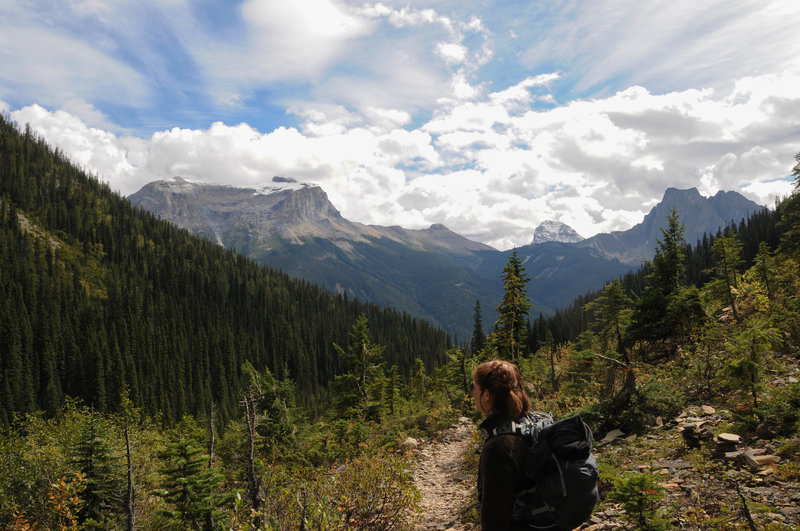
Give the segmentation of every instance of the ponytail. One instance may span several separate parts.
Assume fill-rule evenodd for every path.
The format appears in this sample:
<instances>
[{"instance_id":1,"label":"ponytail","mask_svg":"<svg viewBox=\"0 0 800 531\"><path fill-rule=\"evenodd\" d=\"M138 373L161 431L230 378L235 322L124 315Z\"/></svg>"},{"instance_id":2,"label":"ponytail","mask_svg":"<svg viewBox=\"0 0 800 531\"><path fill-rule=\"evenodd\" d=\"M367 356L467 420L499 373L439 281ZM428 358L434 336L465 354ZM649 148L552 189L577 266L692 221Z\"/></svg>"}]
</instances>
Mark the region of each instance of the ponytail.
<instances>
[{"instance_id":1,"label":"ponytail","mask_svg":"<svg viewBox=\"0 0 800 531\"><path fill-rule=\"evenodd\" d=\"M492 398L493 409L492 413L512 419L519 418L530 411L530 401L522 386L522 379L521 374L517 366L504 360L492 360L479 365L473 372L473 378L480 388L488 390Z\"/></svg>"}]
</instances>

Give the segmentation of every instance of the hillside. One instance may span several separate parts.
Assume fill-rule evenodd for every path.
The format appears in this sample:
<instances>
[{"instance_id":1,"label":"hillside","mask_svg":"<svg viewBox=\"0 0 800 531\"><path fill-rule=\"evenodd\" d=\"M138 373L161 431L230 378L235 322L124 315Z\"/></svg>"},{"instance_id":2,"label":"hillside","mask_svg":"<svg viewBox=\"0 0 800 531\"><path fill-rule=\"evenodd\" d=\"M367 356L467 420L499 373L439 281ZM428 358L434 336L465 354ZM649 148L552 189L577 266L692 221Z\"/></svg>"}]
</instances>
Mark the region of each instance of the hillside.
<instances>
[{"instance_id":1,"label":"hillside","mask_svg":"<svg viewBox=\"0 0 800 531\"><path fill-rule=\"evenodd\" d=\"M333 344L347 344L348 333L358 314L366 314L377 340L386 345L386 362L407 374L417 357L430 369L443 359L448 339L444 331L403 313L334 294L265 267L137 209L80 170L30 132L19 133L11 123L0 121L0 335L0 423L8 422L14 412L57 411L65 396L76 397L100 411L116 410L122 389L129 388L134 404L151 415L160 414L169 425L184 415L207 411L213 401L221 422L237 414L243 361L295 381L299 401L307 406L319 400L328 382L343 366Z\"/></svg>"}]
</instances>

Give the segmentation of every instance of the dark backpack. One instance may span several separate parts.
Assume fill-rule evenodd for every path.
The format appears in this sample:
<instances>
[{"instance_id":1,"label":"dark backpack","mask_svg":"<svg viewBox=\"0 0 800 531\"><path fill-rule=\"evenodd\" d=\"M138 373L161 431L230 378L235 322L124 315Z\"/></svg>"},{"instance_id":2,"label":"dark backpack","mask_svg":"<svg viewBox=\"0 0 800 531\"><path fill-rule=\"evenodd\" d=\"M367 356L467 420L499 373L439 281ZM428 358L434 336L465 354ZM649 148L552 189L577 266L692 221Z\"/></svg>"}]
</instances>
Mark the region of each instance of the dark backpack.
<instances>
[{"instance_id":1,"label":"dark backpack","mask_svg":"<svg viewBox=\"0 0 800 531\"><path fill-rule=\"evenodd\" d=\"M578 415L555 422L548 416L530 413L524 417L514 422L507 423L493 430L491 435L514 433L531 439L523 488L517 492L512 516L514 520L527 523L531 529L572 529L579 526L588 519L598 499L598 470L596 461L591 452L592 444L592 431Z\"/></svg>"}]
</instances>

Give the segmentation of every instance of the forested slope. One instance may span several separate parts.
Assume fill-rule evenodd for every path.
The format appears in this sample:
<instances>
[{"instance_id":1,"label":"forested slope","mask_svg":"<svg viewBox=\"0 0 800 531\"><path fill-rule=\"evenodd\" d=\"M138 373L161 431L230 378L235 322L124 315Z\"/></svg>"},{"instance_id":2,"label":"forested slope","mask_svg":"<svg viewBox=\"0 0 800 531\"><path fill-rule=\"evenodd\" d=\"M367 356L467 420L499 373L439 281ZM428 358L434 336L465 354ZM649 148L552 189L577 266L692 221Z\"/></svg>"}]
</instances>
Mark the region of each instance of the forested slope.
<instances>
[{"instance_id":1,"label":"forested slope","mask_svg":"<svg viewBox=\"0 0 800 531\"><path fill-rule=\"evenodd\" d=\"M101 412L117 408L121 389L128 386L133 402L151 416L161 412L167 425L184 415L207 411L212 400L218 408L220 423L237 414L242 363L248 359L258 370L268 367L275 375L294 379L300 405L318 404L328 381L343 368L332 344L347 344L348 333L359 314L365 313L376 342L386 345L385 360L406 375L417 357L430 368L443 358L449 340L444 332L408 315L341 297L266 268L135 208L92 176L86 174L29 130L22 132L6 117L0 119L0 424L9 421L13 412L56 411L66 396L78 397Z\"/></svg>"}]
</instances>

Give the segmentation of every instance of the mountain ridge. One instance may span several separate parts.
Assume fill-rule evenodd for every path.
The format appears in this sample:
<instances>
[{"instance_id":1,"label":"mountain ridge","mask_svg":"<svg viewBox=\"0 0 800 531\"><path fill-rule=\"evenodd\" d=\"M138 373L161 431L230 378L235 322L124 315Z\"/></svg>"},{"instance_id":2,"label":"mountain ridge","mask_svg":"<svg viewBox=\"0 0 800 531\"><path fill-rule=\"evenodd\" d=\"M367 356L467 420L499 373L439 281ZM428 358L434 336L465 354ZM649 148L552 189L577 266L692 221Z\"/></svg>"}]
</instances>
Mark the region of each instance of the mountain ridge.
<instances>
[{"instance_id":1,"label":"mountain ridge","mask_svg":"<svg viewBox=\"0 0 800 531\"><path fill-rule=\"evenodd\" d=\"M470 337L472 325L471 316L463 308L472 308L478 299L484 308L496 308L502 296L500 274L511 250L501 251L466 238L437 223L424 230L363 224L345 219L320 186L303 186L288 178L278 177L277 187L267 194L254 189L190 183L180 178L149 183L128 200L188 230L203 235L250 258L335 291L395 308L429 320L462 337ZM602 287L605 282L629 272L651 257L669 212L674 206L687 227L686 240L690 242L731 222L762 207L734 192L721 192L710 198L701 197L697 189L667 188L662 199L640 223L628 230L600 234L584 239L562 222L545 222L538 241L516 248L532 279L528 287L532 304L531 315L548 314L571 303L575 297Z\"/></svg>"}]
</instances>

